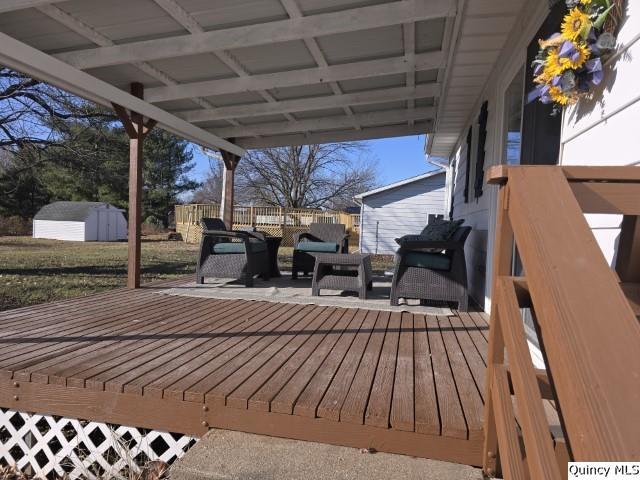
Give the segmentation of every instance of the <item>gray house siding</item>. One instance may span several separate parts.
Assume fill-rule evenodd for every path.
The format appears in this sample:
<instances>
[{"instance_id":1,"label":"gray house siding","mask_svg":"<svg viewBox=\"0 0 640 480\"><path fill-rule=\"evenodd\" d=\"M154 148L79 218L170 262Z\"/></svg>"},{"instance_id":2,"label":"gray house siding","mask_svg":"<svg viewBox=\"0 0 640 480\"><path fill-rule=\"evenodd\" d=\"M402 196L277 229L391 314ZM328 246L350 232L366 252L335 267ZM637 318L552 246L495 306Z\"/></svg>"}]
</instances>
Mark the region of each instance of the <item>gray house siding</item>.
<instances>
[{"instance_id":1,"label":"gray house siding","mask_svg":"<svg viewBox=\"0 0 640 480\"><path fill-rule=\"evenodd\" d=\"M425 227L429 214L443 215L445 211L445 174L442 173L367 196L362 199L361 218L360 248L363 253L393 254L397 248L395 238L408 234L417 234Z\"/></svg>"}]
</instances>

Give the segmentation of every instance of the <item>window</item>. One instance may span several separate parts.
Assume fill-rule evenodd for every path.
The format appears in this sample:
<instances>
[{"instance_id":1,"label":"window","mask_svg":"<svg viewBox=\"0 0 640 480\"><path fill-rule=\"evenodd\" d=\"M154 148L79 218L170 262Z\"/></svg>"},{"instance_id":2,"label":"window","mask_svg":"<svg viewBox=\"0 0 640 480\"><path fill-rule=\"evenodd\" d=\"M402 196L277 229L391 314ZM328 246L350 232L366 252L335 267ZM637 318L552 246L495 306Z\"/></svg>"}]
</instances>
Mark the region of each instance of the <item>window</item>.
<instances>
[{"instance_id":1,"label":"window","mask_svg":"<svg viewBox=\"0 0 640 480\"><path fill-rule=\"evenodd\" d=\"M504 159L504 163L512 165L520 163L521 156L522 132L523 89L524 81L524 68L521 68L510 83L505 92L504 106L505 118Z\"/></svg>"}]
</instances>

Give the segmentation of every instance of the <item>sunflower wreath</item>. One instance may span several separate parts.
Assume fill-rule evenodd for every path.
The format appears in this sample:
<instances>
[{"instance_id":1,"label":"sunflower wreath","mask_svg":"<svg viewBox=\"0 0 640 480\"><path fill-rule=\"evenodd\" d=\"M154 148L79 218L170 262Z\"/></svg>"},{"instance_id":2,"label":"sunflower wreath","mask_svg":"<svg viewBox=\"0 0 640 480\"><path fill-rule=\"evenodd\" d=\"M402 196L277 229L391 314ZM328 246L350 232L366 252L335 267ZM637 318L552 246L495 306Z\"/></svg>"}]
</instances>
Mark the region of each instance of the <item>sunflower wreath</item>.
<instances>
[{"instance_id":1,"label":"sunflower wreath","mask_svg":"<svg viewBox=\"0 0 640 480\"><path fill-rule=\"evenodd\" d=\"M537 99L543 103L554 105L553 114L558 113L564 105L575 104L580 97L588 95L592 87L600 84L603 78L603 59L613 51L616 41L614 33L617 21L612 21L615 13L619 10L620 1L600 0L565 0L568 11L562 22L561 31L544 40L538 40L540 49L532 65L536 87L529 95L529 102Z\"/></svg>"}]
</instances>

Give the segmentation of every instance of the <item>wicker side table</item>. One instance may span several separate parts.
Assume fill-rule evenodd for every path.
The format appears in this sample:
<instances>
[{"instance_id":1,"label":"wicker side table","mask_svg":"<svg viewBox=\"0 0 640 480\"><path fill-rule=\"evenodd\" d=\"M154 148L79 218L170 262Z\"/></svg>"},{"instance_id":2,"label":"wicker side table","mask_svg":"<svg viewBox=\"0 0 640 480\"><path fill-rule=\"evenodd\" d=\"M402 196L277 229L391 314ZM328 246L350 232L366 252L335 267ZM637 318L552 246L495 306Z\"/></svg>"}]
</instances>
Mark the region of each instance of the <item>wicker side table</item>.
<instances>
[{"instance_id":1,"label":"wicker side table","mask_svg":"<svg viewBox=\"0 0 640 480\"><path fill-rule=\"evenodd\" d=\"M372 289L372 272L370 255L364 254L314 253L316 259L315 263L312 286L312 296L319 296L321 289L343 290L357 292L360 299L367 299L367 291Z\"/></svg>"}]
</instances>

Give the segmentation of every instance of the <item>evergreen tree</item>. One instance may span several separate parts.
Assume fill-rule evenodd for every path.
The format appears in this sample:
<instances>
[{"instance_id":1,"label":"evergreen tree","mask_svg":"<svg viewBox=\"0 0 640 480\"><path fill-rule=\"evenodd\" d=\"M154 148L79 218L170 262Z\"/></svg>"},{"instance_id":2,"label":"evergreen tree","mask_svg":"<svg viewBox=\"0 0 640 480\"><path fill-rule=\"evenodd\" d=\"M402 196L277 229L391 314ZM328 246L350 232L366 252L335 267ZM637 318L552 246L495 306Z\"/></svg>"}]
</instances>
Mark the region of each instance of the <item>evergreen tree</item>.
<instances>
[{"instance_id":1,"label":"evergreen tree","mask_svg":"<svg viewBox=\"0 0 640 480\"><path fill-rule=\"evenodd\" d=\"M50 201L49 191L43 181L39 166L38 151L34 150L29 147L24 147L13 154L4 154L0 160L0 216L19 216L23 218L31 218L44 205Z\"/></svg>"},{"instance_id":2,"label":"evergreen tree","mask_svg":"<svg viewBox=\"0 0 640 480\"><path fill-rule=\"evenodd\" d=\"M144 150L145 161L143 202L144 206L144 215L147 221L159 224L166 228L169 224L169 217L180 194L194 190L201 185L187 176L194 169L193 155L188 142L180 139L160 129L153 129L145 139Z\"/></svg>"}]
</instances>

